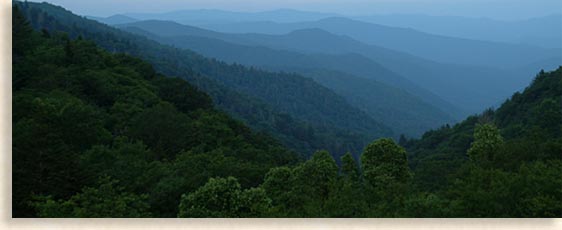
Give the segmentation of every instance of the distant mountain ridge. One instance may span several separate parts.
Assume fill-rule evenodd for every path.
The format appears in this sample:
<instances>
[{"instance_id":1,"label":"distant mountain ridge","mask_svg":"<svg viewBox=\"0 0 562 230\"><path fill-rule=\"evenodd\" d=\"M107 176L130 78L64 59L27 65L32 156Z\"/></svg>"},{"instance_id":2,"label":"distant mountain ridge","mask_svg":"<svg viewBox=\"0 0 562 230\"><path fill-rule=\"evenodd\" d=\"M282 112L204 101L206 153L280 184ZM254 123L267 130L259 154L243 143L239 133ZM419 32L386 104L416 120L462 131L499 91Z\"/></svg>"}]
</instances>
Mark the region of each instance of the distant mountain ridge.
<instances>
[{"instance_id":1,"label":"distant mountain ridge","mask_svg":"<svg viewBox=\"0 0 562 230\"><path fill-rule=\"evenodd\" d=\"M454 16L436 16L403 14L392 14L388 15L375 15L354 17L354 19L383 25L407 28L411 28L429 33L455 37L459 37L471 39L504 42L527 44L547 48L562 48L562 14L554 14L526 19L508 21L485 18L473 18Z\"/></svg>"},{"instance_id":2,"label":"distant mountain ridge","mask_svg":"<svg viewBox=\"0 0 562 230\"><path fill-rule=\"evenodd\" d=\"M153 35L158 33L158 37L164 38L168 36L167 41L181 47L199 50L200 52L204 52L206 47L214 48L209 45L201 47L189 42L182 42L181 39L188 39L181 36L191 36L191 39L196 39L200 42L202 37L216 39L235 44L239 44L248 47L258 47L262 46L277 49L291 49L295 51L310 53L316 55L323 53L334 54L345 54L347 58L340 58L336 61L330 59L326 59L326 55L321 55L325 62L329 60L330 65L322 65L322 67L334 68L339 71L348 72L360 77L370 78L395 87L403 89L423 99L427 103L431 104L459 118L465 115L456 107L427 91L418 87L407 79L394 73L383 66L359 55L352 55L356 50L334 50L336 46L342 45L341 39L354 44L358 42L344 36L336 36L320 29L313 29L296 31L286 36L302 33L304 36L292 39L299 41L292 44L302 44L303 48L274 44L265 40L269 39L282 41L283 37L271 36L264 38L259 34L228 34L207 30L192 26L184 25L171 21L148 20L129 24L115 25L119 28L129 28L129 32L133 28L139 28ZM317 46L317 39L321 37L324 43L327 40L335 40L331 47L327 49L320 48L312 50L311 46ZM299 57L299 62L306 63L306 65L318 65L318 61L312 64L310 60L306 61ZM282 64L292 60L294 58L276 59ZM302 40L307 38L309 32L313 34L313 40ZM226 58L226 60L236 62L236 60ZM253 57L248 52L248 59ZM239 55L234 55L233 58L239 57ZM259 58L255 61L264 61ZM217 53L206 53L215 55ZM142 30L137 32L142 34ZM347 65L342 65L342 63L347 63ZM260 65L271 64L263 63Z\"/></svg>"},{"instance_id":3,"label":"distant mountain ridge","mask_svg":"<svg viewBox=\"0 0 562 230\"><path fill-rule=\"evenodd\" d=\"M107 17L101 17L89 16L85 16L90 19L91 19L110 25L120 24L129 23L135 22L140 20L130 17L121 14L117 14Z\"/></svg>"},{"instance_id":4,"label":"distant mountain ridge","mask_svg":"<svg viewBox=\"0 0 562 230\"><path fill-rule=\"evenodd\" d=\"M219 10L203 9L201 10L182 10L171 12L155 14L131 13L125 15L145 20L150 19L173 20L178 22L202 27L223 32L238 33L258 32L263 33L282 34L294 29L280 31L278 23L314 21L332 17L345 17L351 19L393 27L409 28L428 33L452 37L486 41L490 41L525 44L547 48L562 48L562 14L554 14L518 20L503 20L487 18L475 18L460 16L439 16L415 14L387 14L365 15L342 15L334 13L324 13L287 9L283 9L259 12L238 12Z\"/></svg>"},{"instance_id":5,"label":"distant mountain ridge","mask_svg":"<svg viewBox=\"0 0 562 230\"><path fill-rule=\"evenodd\" d=\"M130 17L147 20L151 19L168 20L176 21L182 23L198 25L214 23L237 22L243 22L259 20L272 20L278 22L296 22L301 21L316 20L328 17L340 16L339 14L331 13L314 12L289 9L281 9L268 11L254 12L238 12L210 9L197 9L193 10L183 10L161 13L129 13L123 14Z\"/></svg>"},{"instance_id":6,"label":"distant mountain ridge","mask_svg":"<svg viewBox=\"0 0 562 230\"><path fill-rule=\"evenodd\" d=\"M401 133L410 136L419 136L427 129L437 127L445 123L454 123L454 118L442 110L401 89L389 85L375 79L384 75L389 78L400 77L381 67L377 69L379 65L359 55L352 54L344 55L304 54L288 51L275 50L265 47L255 47L235 44L212 38L191 36L165 37L160 37L135 27L122 27L127 31L143 35L155 40L181 48L191 49L204 55L231 63L239 63L245 65L277 71L294 71L311 78L346 98L351 104L365 111L377 120L391 127L397 133ZM366 60L365 64L360 68L368 68L365 73L373 76L369 80L366 76L358 77L340 71L353 72L354 66L346 67L348 62L355 60ZM358 63L362 61L354 61Z\"/></svg>"},{"instance_id":7,"label":"distant mountain ridge","mask_svg":"<svg viewBox=\"0 0 562 230\"><path fill-rule=\"evenodd\" d=\"M549 62L541 61L534 62L530 65L524 65L512 70L479 66L440 63L383 47L363 43L343 35L335 35L329 32L318 28L308 29L301 29L282 35L270 35L253 33L239 34L226 34L168 21L149 20L151 21L141 22L117 26L139 27L152 33L170 37L186 35L212 38L248 46L262 46L280 50L286 50L307 53L323 53L337 55L355 53L366 57L412 82L432 92L468 112L460 113L455 117L463 117L470 113L474 113L501 102L513 92L522 89L530 81L528 72L532 72L539 68L549 69L551 65L556 66L558 58L549 59ZM350 60L343 66L354 75L364 77L369 76L369 72L362 72L363 68L357 67L363 65L374 65L370 61L358 59ZM377 80L408 91L413 94L424 98L424 96L417 93L410 88L404 88L404 83L394 81L398 78L378 79ZM445 105L437 103L437 100L429 100L433 105L450 112Z\"/></svg>"},{"instance_id":8,"label":"distant mountain ridge","mask_svg":"<svg viewBox=\"0 0 562 230\"><path fill-rule=\"evenodd\" d=\"M482 41L436 35L425 33L411 29L384 26L340 17L332 17L316 21L293 23L280 27L284 29L294 30L315 28L322 29L334 34L345 35L364 43L383 47L407 53L435 61L445 63L507 68L511 68L532 61L538 61L552 57L556 57L562 59L561 49L548 49L537 47L496 42Z\"/></svg>"}]
</instances>

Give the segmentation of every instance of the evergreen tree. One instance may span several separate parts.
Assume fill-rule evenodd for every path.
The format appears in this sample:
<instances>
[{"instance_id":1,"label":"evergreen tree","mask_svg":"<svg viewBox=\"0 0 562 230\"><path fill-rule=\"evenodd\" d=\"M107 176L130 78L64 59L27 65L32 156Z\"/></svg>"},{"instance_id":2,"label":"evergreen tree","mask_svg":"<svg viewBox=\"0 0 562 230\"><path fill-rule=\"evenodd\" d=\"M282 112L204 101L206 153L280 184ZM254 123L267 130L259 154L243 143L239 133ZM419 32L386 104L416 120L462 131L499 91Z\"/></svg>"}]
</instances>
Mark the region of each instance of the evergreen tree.
<instances>
[{"instance_id":1,"label":"evergreen tree","mask_svg":"<svg viewBox=\"0 0 562 230\"><path fill-rule=\"evenodd\" d=\"M347 152L341 159L341 175L345 178L354 181L358 180L359 176L359 170L358 166L350 152Z\"/></svg>"}]
</instances>

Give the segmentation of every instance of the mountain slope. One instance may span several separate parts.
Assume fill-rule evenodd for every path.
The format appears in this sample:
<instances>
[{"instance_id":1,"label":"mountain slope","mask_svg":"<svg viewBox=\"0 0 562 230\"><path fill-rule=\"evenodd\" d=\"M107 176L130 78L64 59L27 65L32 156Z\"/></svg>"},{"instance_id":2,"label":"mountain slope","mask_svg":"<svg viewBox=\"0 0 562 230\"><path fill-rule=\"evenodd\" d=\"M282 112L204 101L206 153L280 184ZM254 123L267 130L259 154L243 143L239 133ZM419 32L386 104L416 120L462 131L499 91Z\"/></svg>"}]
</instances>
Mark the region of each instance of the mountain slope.
<instances>
[{"instance_id":1,"label":"mountain slope","mask_svg":"<svg viewBox=\"0 0 562 230\"><path fill-rule=\"evenodd\" d=\"M338 71L350 73L356 76L370 78L406 91L423 99L427 102L459 118L471 113L475 113L498 103L515 91L522 89L530 80L528 72L531 67L510 71L485 67L439 63L381 47L365 44L346 36L336 35L320 29L304 29L281 35L247 34L228 34L215 32L171 22L151 20L122 25L118 27L135 27L143 29L155 34L161 34L175 40L174 45L190 46L182 43L180 38L172 38L179 36L198 36L217 39L247 46L263 46L271 48L313 54L322 53L336 55L355 53L360 55L353 56L335 61L331 61L330 66L339 67ZM448 101L461 108L465 112L457 112L446 102ZM535 62L532 67L544 66L544 62ZM439 97L434 96L423 89L427 89ZM445 101L438 99L442 97Z\"/></svg>"},{"instance_id":2,"label":"mountain slope","mask_svg":"<svg viewBox=\"0 0 562 230\"><path fill-rule=\"evenodd\" d=\"M302 65L313 65L348 73L359 77L370 78L406 91L421 98L426 102L456 117L463 113L446 101L388 69L377 62L386 60L387 55L390 51L381 52L380 58L375 62L359 55L351 54L364 51L365 47L350 39L340 36L338 37L321 30L314 30L309 34L304 34L296 38L288 38L273 36L262 37L262 35L252 34L226 34L168 21L151 20L119 25L117 27L148 36L153 36L157 34L161 41L180 47L195 49L210 55L219 56L224 59L234 61L238 54L243 55L238 57L240 63L252 58L253 64L268 65L279 63L285 65L289 62ZM300 52L313 53L308 55L309 59L298 56L287 57L288 53L278 51L287 49ZM399 57L391 59L391 63L399 64L403 55L393 55ZM276 54L267 51L262 46L278 49ZM345 56L334 57L324 54L345 54ZM215 48L215 45L225 49L230 49L231 53ZM253 55L263 55L258 59ZM353 48L336 48L343 46ZM244 46L233 46L238 43ZM224 43L224 41L235 44ZM322 42L317 42L319 38ZM299 46L294 48L295 44ZM149 32L147 35L144 31ZM353 43L350 45L345 43ZM329 42L324 40L334 41ZM212 42L213 44L206 44ZM316 60L309 60L311 58Z\"/></svg>"},{"instance_id":3,"label":"mountain slope","mask_svg":"<svg viewBox=\"0 0 562 230\"><path fill-rule=\"evenodd\" d=\"M101 46L111 51L123 51L144 58L152 63L157 70L165 74L184 78L212 96L218 107L241 119L252 127L270 133L281 140L284 144L305 154L318 149L334 149L333 154L342 154L348 151L358 152L370 139L380 136L392 136L391 130L372 120L367 114L352 107L342 98L311 80L294 75L266 72L230 65L205 58L192 52L161 45L155 42L75 15L61 8L45 3L27 3L28 8L22 7L24 14L37 13L47 15L42 20L32 20L32 25L37 28L42 28L53 31L65 31L74 37L81 36L95 41ZM249 87L257 87L250 79L254 79L261 84L252 96L243 92L254 93ZM303 95L312 96L300 102L292 94ZM229 86L219 82L223 80L229 80L240 85ZM279 77L286 78L291 81L279 81ZM268 81L277 82L280 85L268 84ZM273 103L266 102L271 98ZM289 127L284 124L294 124ZM35 19L39 17L29 17Z\"/></svg>"},{"instance_id":4,"label":"mountain slope","mask_svg":"<svg viewBox=\"0 0 562 230\"><path fill-rule=\"evenodd\" d=\"M325 52L334 54L351 53L357 53L369 58L426 89L472 113L478 111L495 104L507 97L514 91L520 90L529 83L530 69L522 69L517 65L517 69L507 70L482 66L476 66L438 63L402 53L372 45L367 45L345 36L337 36L318 29L306 29L292 32L285 35L272 36L256 34L243 35L244 40L252 40L252 43L282 49L298 50L305 52ZM550 61L529 62L546 69L553 68Z\"/></svg>"},{"instance_id":5,"label":"mountain slope","mask_svg":"<svg viewBox=\"0 0 562 230\"><path fill-rule=\"evenodd\" d=\"M445 36L485 41L492 41L510 43L527 44L540 47L551 48L562 48L560 41L562 37L562 14L554 14L541 17L510 21L487 18L475 18L455 16L439 16L416 14L379 14L381 15L347 16L355 20L392 27L411 28L422 32ZM284 34L296 29L290 25L280 23L290 18L297 22L318 20L330 17L345 17L333 14L287 10L279 10L277 15L269 13L268 17L263 17L258 13L249 13L217 11L210 10L200 11L193 10L189 11L178 12L172 17L167 14L155 14L147 15L141 19L173 20L181 23L204 27L208 29L229 33L251 33ZM282 17L284 11L287 16ZM265 16L268 12L263 12Z\"/></svg>"},{"instance_id":6,"label":"mountain slope","mask_svg":"<svg viewBox=\"0 0 562 230\"><path fill-rule=\"evenodd\" d=\"M562 66L551 72L541 71L524 91L515 93L510 99L505 101L497 110L488 110L477 116L472 116L452 127L447 126L425 133L421 139L405 143L410 153L411 166L415 169L421 187L425 189L438 189L454 181L460 166L468 160L467 151L473 141L473 131L478 124L487 123L495 124L501 131L501 135L505 138L507 151L498 153L494 160L503 167L510 169L516 168L520 163L541 160L561 160L562 140Z\"/></svg>"},{"instance_id":7,"label":"mountain slope","mask_svg":"<svg viewBox=\"0 0 562 230\"><path fill-rule=\"evenodd\" d=\"M53 200L68 199L82 192L86 193L82 198L94 196L92 202L65 204L80 206L80 210L69 208L58 210L58 217L172 217L176 215L179 200L184 192L194 190L212 177L228 175L238 177L243 186L257 186L269 168L296 163L298 159L296 154L284 148L269 136L252 131L240 122L215 109L209 96L182 80L157 74L149 63L122 53L112 54L101 49L91 42L80 39L72 40L64 35L33 31L18 9L14 8L12 36L14 40L13 57L13 185L13 217L36 217L43 213L35 211L32 204L44 198ZM104 182L109 179L111 184L98 187L98 181ZM101 193L87 193L99 188Z\"/></svg>"},{"instance_id":8,"label":"mountain slope","mask_svg":"<svg viewBox=\"0 0 562 230\"><path fill-rule=\"evenodd\" d=\"M134 27L121 27L127 31L144 35L152 39L181 48L191 49L206 56L232 63L237 63L275 70L288 71L295 71L312 78L343 96L353 105L364 110L376 120L388 125L397 133L401 133L410 136L418 136L425 131L453 121L452 117L439 109L405 91L371 79L356 77L347 73L354 73L379 79L385 76L390 79L398 76L370 61L357 55L325 55L321 54L309 55L286 51L275 50L264 47L257 47L238 45L211 38L188 36L182 36L166 38L154 35ZM335 79L340 79L338 84L333 84ZM361 68L364 71L356 71ZM391 79L395 82L399 79ZM334 71L345 71L345 73Z\"/></svg>"},{"instance_id":9,"label":"mountain slope","mask_svg":"<svg viewBox=\"0 0 562 230\"><path fill-rule=\"evenodd\" d=\"M371 45L375 45L407 53L438 62L447 63L506 68L511 68L531 62L539 61L554 57L562 60L561 49L550 49L525 45L474 40L430 34L410 29L385 26L339 17L332 17L323 19L316 21L280 24L270 24L269 30L278 26L279 30L287 33L295 30L316 28L340 35L345 35L364 43Z\"/></svg>"}]
</instances>

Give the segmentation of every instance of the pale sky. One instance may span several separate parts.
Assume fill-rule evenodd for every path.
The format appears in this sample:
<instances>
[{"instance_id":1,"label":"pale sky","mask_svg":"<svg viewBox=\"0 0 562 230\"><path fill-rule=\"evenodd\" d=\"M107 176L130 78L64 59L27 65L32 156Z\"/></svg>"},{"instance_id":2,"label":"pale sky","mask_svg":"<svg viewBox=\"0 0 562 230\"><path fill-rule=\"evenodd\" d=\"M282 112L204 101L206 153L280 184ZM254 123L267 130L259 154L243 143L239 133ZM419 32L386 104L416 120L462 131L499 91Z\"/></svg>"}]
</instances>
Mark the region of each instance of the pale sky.
<instances>
[{"instance_id":1,"label":"pale sky","mask_svg":"<svg viewBox=\"0 0 562 230\"><path fill-rule=\"evenodd\" d=\"M236 11L260 11L284 8L324 12L331 12L349 15L382 14L413 14L444 15L478 17L486 17L500 19L521 19L557 13L562 13L562 0L44 0L51 3L62 6L78 14L84 15L105 16L121 13L148 13L165 12L186 9L216 9Z\"/></svg>"}]
</instances>

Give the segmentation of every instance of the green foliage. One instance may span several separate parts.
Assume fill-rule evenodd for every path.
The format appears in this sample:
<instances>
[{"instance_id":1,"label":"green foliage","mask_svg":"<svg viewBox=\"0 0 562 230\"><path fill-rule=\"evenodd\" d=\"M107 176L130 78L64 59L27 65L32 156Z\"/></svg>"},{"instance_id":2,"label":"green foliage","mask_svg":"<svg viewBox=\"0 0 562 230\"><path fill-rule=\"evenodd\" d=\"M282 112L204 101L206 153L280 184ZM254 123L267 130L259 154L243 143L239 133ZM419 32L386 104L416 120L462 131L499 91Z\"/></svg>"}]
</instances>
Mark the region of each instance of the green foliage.
<instances>
[{"instance_id":1,"label":"green foliage","mask_svg":"<svg viewBox=\"0 0 562 230\"><path fill-rule=\"evenodd\" d=\"M522 164L520 168L513 172L508 172L496 169L487 169L479 167L472 167L468 168L468 175L462 178L457 180L448 192L451 202L452 216L465 217L559 217L562 213L562 207L559 198L562 194L562 180L559 175L562 169L560 159L555 161L526 163Z\"/></svg>"},{"instance_id":2,"label":"green foliage","mask_svg":"<svg viewBox=\"0 0 562 230\"><path fill-rule=\"evenodd\" d=\"M402 208L400 215L405 217L428 218L446 217L450 215L449 213L448 200L445 199L436 194L430 193L414 193L407 197Z\"/></svg>"},{"instance_id":3,"label":"green foliage","mask_svg":"<svg viewBox=\"0 0 562 230\"><path fill-rule=\"evenodd\" d=\"M552 197L560 197L560 183L559 175L562 146L562 140L558 131L561 127L559 106L562 93L562 67L551 72L541 72L535 79L532 84L521 93L516 93L499 108L495 111L490 110L477 117L470 118L452 128L447 127L427 133L422 139L408 143L417 161L414 181L431 180L435 178L443 178L433 190L447 195L439 196L450 201L450 208L448 216L463 217L536 217L561 216L560 200ZM453 137L461 135L467 137L470 133L474 133L474 141L468 146L464 141L456 144ZM453 159L457 159L459 167L448 169L443 166ZM463 151L467 152L474 165L459 156ZM479 125L479 121L485 120L497 124L499 129L489 124ZM417 182L421 190L430 186ZM446 172L453 172L444 178L438 175ZM440 155L421 155L427 153L441 153Z\"/></svg>"},{"instance_id":4,"label":"green foliage","mask_svg":"<svg viewBox=\"0 0 562 230\"><path fill-rule=\"evenodd\" d=\"M342 163L339 176L337 177L330 195L326 202L324 210L328 213L330 217L365 217L368 206L365 197L365 193L363 189L363 185L360 180L360 174L359 169L352 155L348 152L343 156L341 161Z\"/></svg>"},{"instance_id":5,"label":"green foliage","mask_svg":"<svg viewBox=\"0 0 562 230\"><path fill-rule=\"evenodd\" d=\"M345 177L347 179L352 181L356 181L358 180L360 175L358 166L355 160L350 152L347 152L341 159L341 175Z\"/></svg>"},{"instance_id":6,"label":"green foliage","mask_svg":"<svg viewBox=\"0 0 562 230\"><path fill-rule=\"evenodd\" d=\"M338 167L336 163L330 154L326 151L318 151L313 155L311 159L302 164L298 166L294 169L294 174L298 183L307 184L310 188L315 190L309 195L325 199L329 195L329 191L338 173Z\"/></svg>"},{"instance_id":7,"label":"green foliage","mask_svg":"<svg viewBox=\"0 0 562 230\"><path fill-rule=\"evenodd\" d=\"M237 217L241 199L240 197L241 193L241 189L240 185L235 178L229 177L225 179L219 178L212 178L203 186L192 193L182 195L181 204L180 202L178 217Z\"/></svg>"},{"instance_id":8,"label":"green foliage","mask_svg":"<svg viewBox=\"0 0 562 230\"><path fill-rule=\"evenodd\" d=\"M178 217L220 217L224 218L241 217L260 217L266 215L269 211L271 201L266 195L265 190L258 188L254 188L243 190L237 180L232 176L227 178L212 178L204 185L192 193L182 195L181 202L179 206L179 210Z\"/></svg>"},{"instance_id":9,"label":"green foliage","mask_svg":"<svg viewBox=\"0 0 562 230\"><path fill-rule=\"evenodd\" d=\"M212 108L212 101L210 97L206 94L200 92L184 80L176 78L169 78L161 77L153 80L153 84L158 87L158 94L162 99L171 103L180 111L186 113L198 109L208 109Z\"/></svg>"},{"instance_id":10,"label":"green foliage","mask_svg":"<svg viewBox=\"0 0 562 230\"><path fill-rule=\"evenodd\" d=\"M190 55L194 54L156 45L148 41L79 18L49 4L21 3L15 2L13 34L18 40L14 46L13 135L13 217L558 217L562 216L562 158L562 124L561 120L562 68L551 72L541 72L523 92L517 93L496 110L488 110L451 127L447 125L425 133L420 140L401 138L400 144L405 146L410 154L391 139L379 139L368 145L360 157L360 169L349 152L342 157L340 169L329 151L317 151L304 163L266 134L254 132L242 123L215 109L214 105L236 115L260 131L271 132L284 143L292 143L292 148L306 151L323 146L336 150L335 156L364 143L365 136L332 127L358 124L330 124L330 117L324 117L326 124L311 125L251 100L240 94L218 86L212 81L188 69L211 73L226 82L240 80L236 87L247 86L249 80L239 78L246 75L288 76L262 72L235 65L230 66ZM49 31L62 28L72 33L71 38L84 33L112 51L129 51L159 64L155 71L148 63L124 54L111 54L84 39L72 40L66 35L44 31L40 34L31 30L20 13L30 16L33 27L45 26ZM284 86L302 84L316 96L327 96L310 83L292 75ZM178 78L166 78L157 72L171 72L193 81L197 88ZM85 22L91 27L68 26L68 22ZM261 89L260 94L266 94L284 84ZM318 110L302 114L309 120ZM259 86L278 81L267 78ZM329 108L334 101L315 107ZM213 93L209 97L198 89ZM273 95L271 99L279 100L283 97ZM63 23L54 18L66 18ZM335 112L335 117L347 114Z\"/></svg>"},{"instance_id":11,"label":"green foliage","mask_svg":"<svg viewBox=\"0 0 562 230\"><path fill-rule=\"evenodd\" d=\"M374 120L367 114L352 106L342 97L312 80L295 74L268 72L235 64L231 65L212 59L205 58L193 52L159 44L142 36L134 35L100 23L77 16L62 8L46 3L31 3L25 4L16 2L35 29L44 29L54 34L62 30L72 38L82 37L94 41L100 46L111 52L121 52L140 57L152 64L158 72L186 80L198 89L207 93L213 100L217 108L242 121L253 129L273 136L286 146L304 156L308 156L318 149L327 149L339 160L339 156L348 151L359 152L367 142L373 138L392 135L391 129ZM175 105L179 111L183 111L183 106L195 104L184 100L183 105L177 103L177 95L170 96L174 90L181 90L182 86L170 85L165 91L158 91L160 97ZM137 73L150 73L155 71L145 71L146 64L138 69ZM192 96L204 105L206 99ZM160 85L157 79L153 84ZM126 109L131 112L134 108Z\"/></svg>"},{"instance_id":12,"label":"green foliage","mask_svg":"<svg viewBox=\"0 0 562 230\"><path fill-rule=\"evenodd\" d=\"M38 217L79 218L128 218L149 217L148 209L149 205L146 203L147 195L137 195L125 192L116 184L119 183L106 177L101 179L97 188L86 187L79 193L71 197L67 200L62 200L54 201L51 196L45 197L37 197L38 201L33 202L33 206L37 209Z\"/></svg>"},{"instance_id":13,"label":"green foliage","mask_svg":"<svg viewBox=\"0 0 562 230\"><path fill-rule=\"evenodd\" d=\"M471 145L467 152L471 160L480 165L484 167L490 165L494 162L495 155L501 149L504 143L503 139L500 134L498 129L494 126L489 124L484 124L482 125L477 125L475 129L474 140Z\"/></svg>"},{"instance_id":14,"label":"green foliage","mask_svg":"<svg viewBox=\"0 0 562 230\"><path fill-rule=\"evenodd\" d=\"M546 217L557 218L562 216L562 202L559 200L562 195L562 179L560 176L562 172L562 160L551 160L553 161L526 163L521 166L518 171L518 176L516 184L512 189L519 192L520 196L515 216L528 217Z\"/></svg>"},{"instance_id":15,"label":"green foliage","mask_svg":"<svg viewBox=\"0 0 562 230\"><path fill-rule=\"evenodd\" d=\"M14 64L14 78L25 77L14 90L13 137L14 217L28 217L95 216L96 210L102 215L119 217L125 215L102 210L98 208L89 210L86 204L78 203L95 195L111 194L111 190L95 191L97 178L107 176L119 180L110 184L116 189L114 194L124 194L125 198L145 195L146 208L154 217L172 217L177 215L181 194L193 191L204 184L209 178L217 176L237 176L244 187L258 185L266 172L271 168L296 162L297 156L266 135L253 132L242 123L214 109L208 96L180 79L168 79L160 75L147 62L122 54L111 54L98 48L94 43L84 40L71 40L65 35L38 36L35 32L17 27L27 25L23 21L14 24L23 44L32 38L34 46L26 46ZM51 197L40 210L29 205L32 197ZM263 197L259 190L251 191L243 199L254 201ZM263 206L248 206L248 212L257 213ZM106 199L105 208L112 202L121 205L125 201ZM76 213L67 210L77 204L83 211Z\"/></svg>"},{"instance_id":16,"label":"green foliage","mask_svg":"<svg viewBox=\"0 0 562 230\"><path fill-rule=\"evenodd\" d=\"M271 169L266 175L264 182L262 186L268 195L272 199L273 209L273 216L296 217L302 216L313 217L327 217L329 213L321 211L326 209L327 202L333 194L338 176L338 167L330 154L326 151L318 151L307 161L293 168L284 167Z\"/></svg>"},{"instance_id":17,"label":"green foliage","mask_svg":"<svg viewBox=\"0 0 562 230\"><path fill-rule=\"evenodd\" d=\"M379 187L383 187L392 182L404 183L408 181L411 176L409 170L407 162L407 158L405 149L396 144L392 139L380 139L368 145L361 156L361 160L362 170L365 178L372 186Z\"/></svg>"},{"instance_id":18,"label":"green foliage","mask_svg":"<svg viewBox=\"0 0 562 230\"><path fill-rule=\"evenodd\" d=\"M288 167L278 167L276 168L272 168L265 176L264 182L261 186L265 191L268 197L272 198L272 203L273 207L272 209L273 215L278 216L290 216L292 207L294 207L300 203L295 202L292 191L293 183L293 170Z\"/></svg>"},{"instance_id":19,"label":"green foliage","mask_svg":"<svg viewBox=\"0 0 562 230\"><path fill-rule=\"evenodd\" d=\"M29 23L26 19L22 14L18 6L13 7L12 20L12 41L14 62L18 62L20 57L28 52L34 48L35 42L34 34L32 33L33 29Z\"/></svg>"},{"instance_id":20,"label":"green foliage","mask_svg":"<svg viewBox=\"0 0 562 230\"><path fill-rule=\"evenodd\" d=\"M254 217L252 218L259 217L268 217L271 211L271 199L267 195L263 188L252 188L243 190L240 196L241 202L241 206L238 212L241 217L247 218Z\"/></svg>"}]
</instances>

